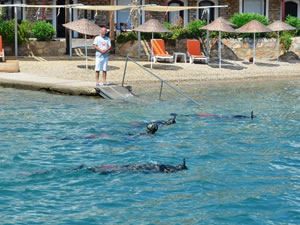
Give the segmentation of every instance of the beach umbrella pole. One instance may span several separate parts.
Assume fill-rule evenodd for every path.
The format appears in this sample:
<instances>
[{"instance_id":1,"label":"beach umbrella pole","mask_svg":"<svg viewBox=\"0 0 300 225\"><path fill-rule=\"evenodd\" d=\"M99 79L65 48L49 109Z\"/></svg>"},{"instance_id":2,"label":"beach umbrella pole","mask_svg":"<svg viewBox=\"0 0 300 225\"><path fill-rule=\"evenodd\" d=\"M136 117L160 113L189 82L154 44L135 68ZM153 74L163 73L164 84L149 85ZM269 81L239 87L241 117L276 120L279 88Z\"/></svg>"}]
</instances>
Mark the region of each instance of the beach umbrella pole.
<instances>
[{"instance_id":1,"label":"beach umbrella pole","mask_svg":"<svg viewBox=\"0 0 300 225\"><path fill-rule=\"evenodd\" d=\"M152 68L152 60L153 46L153 40L154 36L152 31L151 47L150 59L151 61L151 70Z\"/></svg>"},{"instance_id":2,"label":"beach umbrella pole","mask_svg":"<svg viewBox=\"0 0 300 225\"><path fill-rule=\"evenodd\" d=\"M69 29L69 58L71 61L72 57L72 31L73 30ZM69 10L69 22L72 22L72 8L70 5Z\"/></svg>"},{"instance_id":3,"label":"beach umbrella pole","mask_svg":"<svg viewBox=\"0 0 300 225\"><path fill-rule=\"evenodd\" d=\"M221 33L219 30L219 40L218 47L219 61L219 68L221 68Z\"/></svg>"},{"instance_id":4,"label":"beach umbrella pole","mask_svg":"<svg viewBox=\"0 0 300 225\"><path fill-rule=\"evenodd\" d=\"M209 30L207 30L206 36L207 40L206 45L207 45L206 47L207 55L208 60L209 58L209 47L210 39ZM209 8L208 10L207 8L207 26L209 24L210 12Z\"/></svg>"},{"instance_id":5,"label":"beach umbrella pole","mask_svg":"<svg viewBox=\"0 0 300 225\"><path fill-rule=\"evenodd\" d=\"M138 31L138 56L139 60L141 56L141 33L142 32Z\"/></svg>"},{"instance_id":6,"label":"beach umbrella pole","mask_svg":"<svg viewBox=\"0 0 300 225\"><path fill-rule=\"evenodd\" d=\"M256 37L254 32L254 36L253 49L253 64L255 64L255 60L256 54L255 49Z\"/></svg>"},{"instance_id":7,"label":"beach umbrella pole","mask_svg":"<svg viewBox=\"0 0 300 225\"><path fill-rule=\"evenodd\" d=\"M86 69L88 69L88 61L87 48L87 42L86 33L85 36L85 48L86 62Z\"/></svg>"}]
</instances>

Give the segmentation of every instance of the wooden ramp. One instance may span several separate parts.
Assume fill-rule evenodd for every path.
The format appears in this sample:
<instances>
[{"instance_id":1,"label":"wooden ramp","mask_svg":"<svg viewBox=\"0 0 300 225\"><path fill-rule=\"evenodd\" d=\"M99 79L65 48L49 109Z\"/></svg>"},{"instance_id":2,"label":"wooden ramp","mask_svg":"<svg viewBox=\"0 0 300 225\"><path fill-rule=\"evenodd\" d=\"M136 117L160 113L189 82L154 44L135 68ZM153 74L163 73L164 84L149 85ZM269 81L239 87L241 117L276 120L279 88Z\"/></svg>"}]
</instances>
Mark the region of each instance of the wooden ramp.
<instances>
[{"instance_id":1,"label":"wooden ramp","mask_svg":"<svg viewBox=\"0 0 300 225\"><path fill-rule=\"evenodd\" d=\"M131 97L135 97L129 90L128 88L120 86L114 85L111 85L107 86L102 86L98 88L95 88L97 93L102 97L106 99L127 99Z\"/></svg>"}]
</instances>

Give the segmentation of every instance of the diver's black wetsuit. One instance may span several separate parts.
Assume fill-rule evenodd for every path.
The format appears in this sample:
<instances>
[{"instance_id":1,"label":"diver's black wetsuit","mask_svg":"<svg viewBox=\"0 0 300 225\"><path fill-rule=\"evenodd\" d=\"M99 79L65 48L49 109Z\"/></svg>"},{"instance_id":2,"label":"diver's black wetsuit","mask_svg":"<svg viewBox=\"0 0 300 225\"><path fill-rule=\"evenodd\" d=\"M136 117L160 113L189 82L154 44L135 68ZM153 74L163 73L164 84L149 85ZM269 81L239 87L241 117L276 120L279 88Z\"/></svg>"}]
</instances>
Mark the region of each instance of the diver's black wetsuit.
<instances>
[{"instance_id":1,"label":"diver's black wetsuit","mask_svg":"<svg viewBox=\"0 0 300 225\"><path fill-rule=\"evenodd\" d=\"M176 118L177 114L171 114L173 117L167 120L168 121L162 120L154 121L151 123L154 123L158 125L170 125L176 123Z\"/></svg>"},{"instance_id":2,"label":"diver's black wetsuit","mask_svg":"<svg viewBox=\"0 0 300 225\"><path fill-rule=\"evenodd\" d=\"M252 110L250 116L242 115L227 115L215 114L203 113L199 113L192 115L183 115L187 117L194 116L207 117L218 118L224 118L224 119L228 118L228 119L232 118L241 119L248 118L252 119L256 117L253 112ZM169 115L178 115L173 113L172 113Z\"/></svg>"},{"instance_id":3,"label":"diver's black wetsuit","mask_svg":"<svg viewBox=\"0 0 300 225\"><path fill-rule=\"evenodd\" d=\"M118 173L143 172L141 173L174 173L179 171L186 170L188 169L185 163L185 159L184 159L182 164L181 164L174 166L166 164L148 163L143 164L139 164L117 165L105 165L93 167L87 167L87 166L83 164L74 168L71 169L71 171L77 171L86 169L89 171L100 174L104 175ZM29 176L31 175L42 174L46 174L51 172L56 171L55 169L53 170L42 170L30 172L20 172L19 175Z\"/></svg>"},{"instance_id":4,"label":"diver's black wetsuit","mask_svg":"<svg viewBox=\"0 0 300 225\"><path fill-rule=\"evenodd\" d=\"M139 127L152 123L157 124L159 126L170 125L176 123L176 118L177 114L171 114L173 113L169 114L174 117L167 119L169 120L159 120L151 121L150 123L140 122L134 122L133 121L132 126Z\"/></svg>"},{"instance_id":5,"label":"diver's black wetsuit","mask_svg":"<svg viewBox=\"0 0 300 225\"><path fill-rule=\"evenodd\" d=\"M133 172L154 173L174 173L179 171L186 170L188 169L185 164L185 160L184 158L183 164L181 164L174 166L166 164L147 163L145 164L132 164L120 166L118 165L112 165L104 166L90 167L86 168L90 171L101 174L105 175L108 174L118 173Z\"/></svg>"}]
</instances>

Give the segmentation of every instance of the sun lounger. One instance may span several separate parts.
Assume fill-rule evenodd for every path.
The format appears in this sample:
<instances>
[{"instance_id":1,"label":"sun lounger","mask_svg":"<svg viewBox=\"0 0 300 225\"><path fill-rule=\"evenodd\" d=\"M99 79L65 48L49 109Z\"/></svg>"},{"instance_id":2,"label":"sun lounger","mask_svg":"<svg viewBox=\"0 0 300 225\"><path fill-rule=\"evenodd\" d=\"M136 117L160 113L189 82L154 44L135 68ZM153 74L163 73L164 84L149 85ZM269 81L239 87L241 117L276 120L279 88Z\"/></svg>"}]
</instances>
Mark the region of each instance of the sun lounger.
<instances>
[{"instance_id":1,"label":"sun lounger","mask_svg":"<svg viewBox=\"0 0 300 225\"><path fill-rule=\"evenodd\" d=\"M4 50L2 47L2 37L0 34L0 57L2 57L2 61L5 61L5 57Z\"/></svg>"},{"instance_id":2,"label":"sun lounger","mask_svg":"<svg viewBox=\"0 0 300 225\"><path fill-rule=\"evenodd\" d=\"M191 64L194 63L194 60L204 60L206 64L207 62L208 64L208 58L201 52L200 45L200 41L198 40L187 40L187 54L189 58Z\"/></svg>"},{"instance_id":3,"label":"sun lounger","mask_svg":"<svg viewBox=\"0 0 300 225\"><path fill-rule=\"evenodd\" d=\"M168 53L165 49L165 44L164 40L160 39L153 39L151 40L152 48L152 57L154 62L157 62L158 59L166 59L170 61L171 62L173 62L173 56L169 54Z\"/></svg>"}]
</instances>

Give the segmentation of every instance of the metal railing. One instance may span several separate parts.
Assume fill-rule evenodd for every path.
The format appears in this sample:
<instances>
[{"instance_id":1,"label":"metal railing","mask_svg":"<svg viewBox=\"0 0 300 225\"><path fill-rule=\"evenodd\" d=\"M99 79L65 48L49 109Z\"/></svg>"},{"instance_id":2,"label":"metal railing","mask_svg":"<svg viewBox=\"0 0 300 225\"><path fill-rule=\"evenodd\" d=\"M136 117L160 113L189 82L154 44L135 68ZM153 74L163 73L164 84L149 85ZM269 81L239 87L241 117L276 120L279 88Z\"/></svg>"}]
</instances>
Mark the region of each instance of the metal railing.
<instances>
[{"instance_id":1,"label":"metal railing","mask_svg":"<svg viewBox=\"0 0 300 225\"><path fill-rule=\"evenodd\" d=\"M159 96L159 100L161 100L162 91L164 83L166 85L178 93L194 103L199 106L201 106L201 104L196 101L189 96L184 93L161 78L148 69L131 58L127 56L126 59L125 66L124 70L122 84L122 88L124 85L125 77L127 68L128 60L129 60L147 72L151 75L158 79L161 83Z\"/></svg>"}]
</instances>

